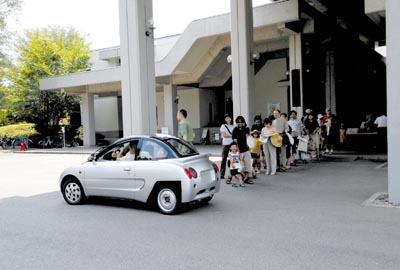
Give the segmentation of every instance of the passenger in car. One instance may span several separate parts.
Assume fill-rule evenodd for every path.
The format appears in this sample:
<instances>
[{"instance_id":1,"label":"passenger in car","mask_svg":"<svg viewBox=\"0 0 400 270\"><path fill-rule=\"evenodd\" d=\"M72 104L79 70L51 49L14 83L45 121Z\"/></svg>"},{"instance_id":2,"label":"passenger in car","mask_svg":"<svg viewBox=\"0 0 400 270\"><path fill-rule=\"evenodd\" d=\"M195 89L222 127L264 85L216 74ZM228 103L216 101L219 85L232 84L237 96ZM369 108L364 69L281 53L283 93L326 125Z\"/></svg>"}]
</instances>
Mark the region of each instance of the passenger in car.
<instances>
[{"instance_id":1,"label":"passenger in car","mask_svg":"<svg viewBox=\"0 0 400 270\"><path fill-rule=\"evenodd\" d=\"M136 160L137 156L137 147L136 143L137 142L131 141L129 145L129 151L124 157L124 152L126 151L121 150L117 158L117 160L125 160L123 161L132 160Z\"/></svg>"}]
</instances>

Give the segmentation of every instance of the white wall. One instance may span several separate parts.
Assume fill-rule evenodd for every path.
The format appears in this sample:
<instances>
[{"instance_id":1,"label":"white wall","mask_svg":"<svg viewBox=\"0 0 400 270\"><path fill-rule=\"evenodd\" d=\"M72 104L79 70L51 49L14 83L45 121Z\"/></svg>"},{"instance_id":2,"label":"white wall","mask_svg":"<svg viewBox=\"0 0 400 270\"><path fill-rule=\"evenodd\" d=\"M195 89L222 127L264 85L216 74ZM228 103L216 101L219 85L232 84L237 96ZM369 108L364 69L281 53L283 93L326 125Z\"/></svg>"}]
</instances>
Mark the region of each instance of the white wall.
<instances>
[{"instance_id":1,"label":"white wall","mask_svg":"<svg viewBox=\"0 0 400 270\"><path fill-rule=\"evenodd\" d=\"M193 128L199 128L201 124L200 108L199 95L199 89L186 89L184 90L178 90L177 93L180 97L178 106L178 110L183 109L187 110L188 114L188 120L191 124ZM164 92L156 92L156 100L157 104L156 104L158 112L158 122L157 129L160 129L165 126L164 105ZM207 104L207 114L208 112L208 102Z\"/></svg>"},{"instance_id":2,"label":"white wall","mask_svg":"<svg viewBox=\"0 0 400 270\"><path fill-rule=\"evenodd\" d=\"M288 112L288 106L287 87L280 87L277 82L286 78L286 58L277 59L269 60L260 71L256 74L255 83L256 93L255 108L254 112L257 114L261 114L262 118L268 117L271 112L268 112L268 104L276 103L280 103L281 112ZM250 123L253 119L248 119Z\"/></svg>"},{"instance_id":3,"label":"white wall","mask_svg":"<svg viewBox=\"0 0 400 270\"><path fill-rule=\"evenodd\" d=\"M187 110L188 114L187 120L191 123L192 127L193 128L197 128L201 127L200 118L200 110L199 93L199 89L187 89L183 90L178 90L177 92L180 97L178 106L178 110L183 109Z\"/></svg>"},{"instance_id":4,"label":"white wall","mask_svg":"<svg viewBox=\"0 0 400 270\"><path fill-rule=\"evenodd\" d=\"M94 110L95 124L95 128L97 132L108 131L117 131L121 128L119 128L118 109L118 98L115 96L111 97L94 98Z\"/></svg>"}]
</instances>

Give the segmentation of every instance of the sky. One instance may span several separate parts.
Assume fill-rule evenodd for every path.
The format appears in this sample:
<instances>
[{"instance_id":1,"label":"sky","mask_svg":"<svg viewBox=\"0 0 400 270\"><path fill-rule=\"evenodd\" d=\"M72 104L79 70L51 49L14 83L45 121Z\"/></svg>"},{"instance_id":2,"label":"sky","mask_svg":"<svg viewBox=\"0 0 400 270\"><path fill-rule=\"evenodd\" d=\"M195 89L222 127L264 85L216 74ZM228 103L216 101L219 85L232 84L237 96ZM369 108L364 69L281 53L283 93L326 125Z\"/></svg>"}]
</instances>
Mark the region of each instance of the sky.
<instances>
[{"instance_id":1,"label":"sky","mask_svg":"<svg viewBox=\"0 0 400 270\"><path fill-rule=\"evenodd\" d=\"M56 25L61 26L71 26L80 32L80 34L86 37L86 41L91 44L91 50L115 46L119 46L118 0L23 0L23 10L18 16L19 22L11 24L12 29L21 33L23 29L33 29ZM155 38L182 33L188 24L193 20L226 13L230 12L230 0L153 0L153 14L155 26ZM270 0L253 0L253 7L271 2Z\"/></svg>"}]
</instances>

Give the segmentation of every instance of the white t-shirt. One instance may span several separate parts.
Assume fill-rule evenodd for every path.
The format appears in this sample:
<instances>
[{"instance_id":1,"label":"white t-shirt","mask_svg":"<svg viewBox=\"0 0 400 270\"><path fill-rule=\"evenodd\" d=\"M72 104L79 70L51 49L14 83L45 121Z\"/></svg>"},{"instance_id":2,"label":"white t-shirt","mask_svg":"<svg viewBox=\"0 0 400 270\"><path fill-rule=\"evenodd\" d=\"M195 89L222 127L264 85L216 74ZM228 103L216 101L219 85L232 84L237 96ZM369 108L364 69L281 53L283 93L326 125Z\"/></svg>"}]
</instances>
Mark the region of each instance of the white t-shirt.
<instances>
[{"instance_id":1,"label":"white t-shirt","mask_svg":"<svg viewBox=\"0 0 400 270\"><path fill-rule=\"evenodd\" d=\"M292 129L292 133L293 137L297 137L301 135L301 128L302 124L301 120L297 119L290 119L288 122L288 126L289 124Z\"/></svg>"},{"instance_id":2,"label":"white t-shirt","mask_svg":"<svg viewBox=\"0 0 400 270\"><path fill-rule=\"evenodd\" d=\"M224 138L222 135L222 132L224 132L228 135L230 135L232 134L235 127L235 125L231 125L223 124L220 129L222 140L222 145L230 145L233 141L234 140L230 137L228 138ZM229 131L227 130L229 129ZM227 128L228 126L228 129Z\"/></svg>"},{"instance_id":3,"label":"white t-shirt","mask_svg":"<svg viewBox=\"0 0 400 270\"><path fill-rule=\"evenodd\" d=\"M126 161L135 160L135 155L132 155L129 151L125 156L119 159L120 160Z\"/></svg>"},{"instance_id":4,"label":"white t-shirt","mask_svg":"<svg viewBox=\"0 0 400 270\"><path fill-rule=\"evenodd\" d=\"M239 152L233 153L234 152L229 152L228 157L228 158L232 157L233 161L230 165L230 169L238 169L239 172L241 168L240 160L240 156Z\"/></svg>"},{"instance_id":5,"label":"white t-shirt","mask_svg":"<svg viewBox=\"0 0 400 270\"><path fill-rule=\"evenodd\" d=\"M374 123L375 124L379 127L377 128L387 127L387 117L384 115L377 117Z\"/></svg>"}]
</instances>

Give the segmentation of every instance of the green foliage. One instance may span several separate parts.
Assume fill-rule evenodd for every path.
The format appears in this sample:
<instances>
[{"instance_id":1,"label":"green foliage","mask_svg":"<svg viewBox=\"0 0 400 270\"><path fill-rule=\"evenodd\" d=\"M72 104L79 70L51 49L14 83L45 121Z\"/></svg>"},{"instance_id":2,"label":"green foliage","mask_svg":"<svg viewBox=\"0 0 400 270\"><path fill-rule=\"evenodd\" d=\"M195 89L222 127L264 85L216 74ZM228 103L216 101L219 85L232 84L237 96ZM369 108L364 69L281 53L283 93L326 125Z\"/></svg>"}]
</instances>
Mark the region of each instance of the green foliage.
<instances>
[{"instance_id":1,"label":"green foliage","mask_svg":"<svg viewBox=\"0 0 400 270\"><path fill-rule=\"evenodd\" d=\"M13 35L8 31L7 19L12 15L16 13L20 10L21 6L21 0L0 0L0 78L4 78L4 68L6 68L11 64L7 56L8 45L10 41L10 37Z\"/></svg>"},{"instance_id":2,"label":"green foliage","mask_svg":"<svg viewBox=\"0 0 400 270\"><path fill-rule=\"evenodd\" d=\"M50 28L31 30L26 31L26 38L20 40L17 47L19 55L15 69L10 74L11 87L12 91L7 97L8 101L1 101L0 106L4 106L1 103L7 103L7 106L0 108L7 111L7 119L3 116L3 122L14 122L25 121L37 124L37 130L43 135L54 135L58 133L59 129L59 120L66 117L67 113L73 114L79 112L79 98L72 96L68 96L63 93L57 93L39 90L39 79L43 77L61 75L86 70L89 66L90 50L83 37L80 36L78 32L71 28L48 27ZM0 124L2 119L0 114Z\"/></svg>"},{"instance_id":3,"label":"green foliage","mask_svg":"<svg viewBox=\"0 0 400 270\"><path fill-rule=\"evenodd\" d=\"M35 128L35 124L31 123L18 123L20 124L16 124L0 127L0 136L3 137L17 137L22 135L26 136L30 136L38 134L38 133Z\"/></svg>"}]
</instances>

